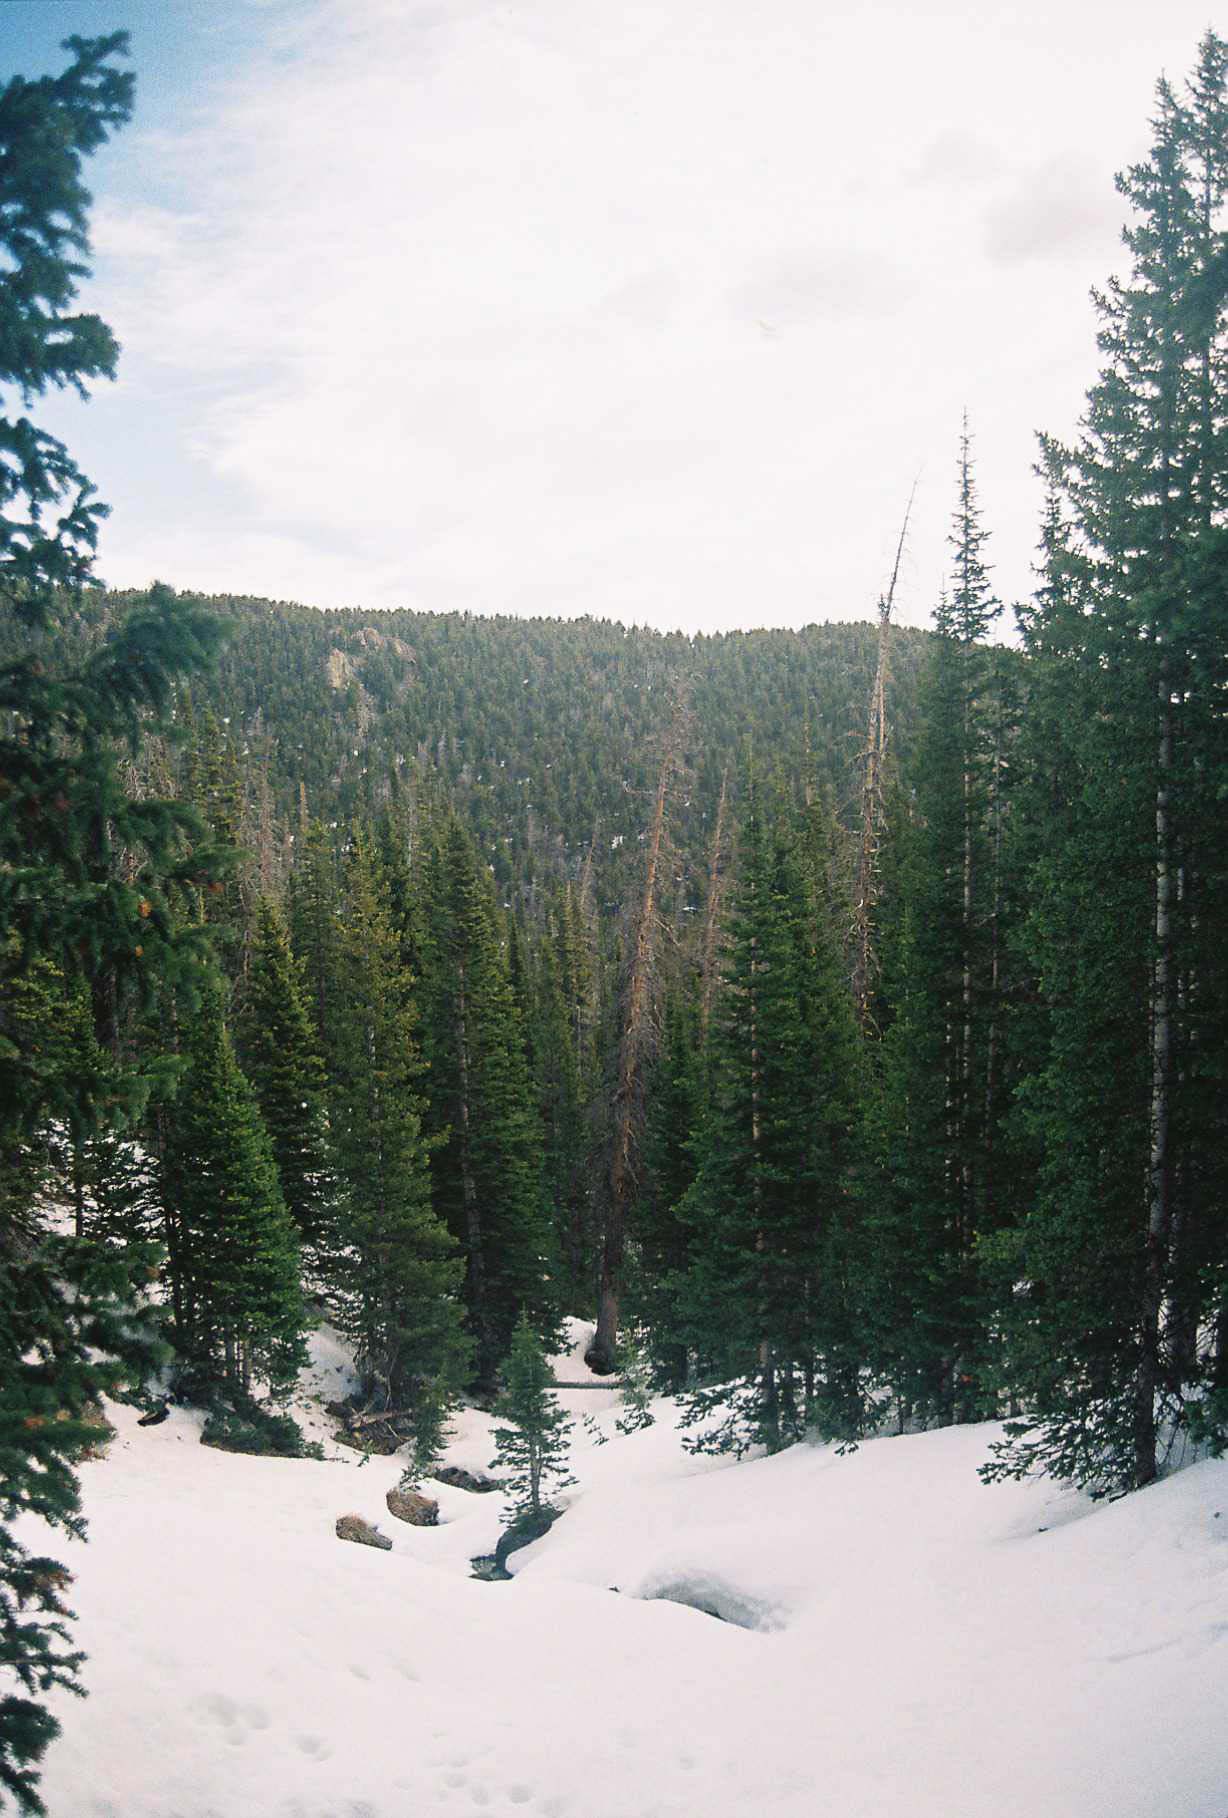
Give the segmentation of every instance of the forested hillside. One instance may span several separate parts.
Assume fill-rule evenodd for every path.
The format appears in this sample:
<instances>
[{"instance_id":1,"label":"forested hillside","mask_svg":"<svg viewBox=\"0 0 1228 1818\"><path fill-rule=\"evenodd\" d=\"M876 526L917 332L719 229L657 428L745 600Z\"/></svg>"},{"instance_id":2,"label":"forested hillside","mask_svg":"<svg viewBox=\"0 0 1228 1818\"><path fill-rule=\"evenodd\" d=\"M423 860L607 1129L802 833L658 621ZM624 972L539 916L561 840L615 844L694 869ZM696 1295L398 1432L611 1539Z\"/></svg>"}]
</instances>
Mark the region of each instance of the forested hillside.
<instances>
[{"instance_id":1,"label":"forested hillside","mask_svg":"<svg viewBox=\"0 0 1228 1818\"><path fill-rule=\"evenodd\" d=\"M591 849L605 905L619 905L636 870L633 849L647 827L663 746L678 724L682 765L670 812L670 836L684 879L698 891L724 776L736 779L750 754L794 785L823 793L847 818L854 808L877 652L874 627L861 623L687 638L591 620L557 621L417 613L318 612L305 607L247 600L209 599L228 634L217 670L192 687L197 740L216 744L215 759L234 766L244 801L245 845L296 830L303 813L343 827L421 789L444 794L480 843L500 886L531 907L541 888L575 877ZM916 730L918 680L926 633L896 630L888 685L894 747L907 753Z\"/></svg>"}]
</instances>

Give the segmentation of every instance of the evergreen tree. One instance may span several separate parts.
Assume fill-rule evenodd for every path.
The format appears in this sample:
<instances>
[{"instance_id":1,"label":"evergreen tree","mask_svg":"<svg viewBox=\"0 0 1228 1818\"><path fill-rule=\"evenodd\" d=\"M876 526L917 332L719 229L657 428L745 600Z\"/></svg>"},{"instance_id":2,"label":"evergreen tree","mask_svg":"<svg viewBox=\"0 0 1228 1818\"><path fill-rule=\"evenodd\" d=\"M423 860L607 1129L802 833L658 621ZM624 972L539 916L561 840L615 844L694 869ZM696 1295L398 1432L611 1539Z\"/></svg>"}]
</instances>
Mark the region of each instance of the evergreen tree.
<instances>
[{"instance_id":1,"label":"evergreen tree","mask_svg":"<svg viewBox=\"0 0 1228 1818\"><path fill-rule=\"evenodd\" d=\"M114 375L117 343L100 318L73 309L89 249L82 161L130 117L133 77L115 65L127 48L123 33L97 39L69 38L67 67L55 77L10 79L0 90L0 387L0 626L6 645L0 680L0 906L0 1125L6 1156L36 1149L52 1114L98 1132L138 1113L158 1065L118 1056L115 1069L73 1080L20 1042L23 994L49 966L70 994L90 992L104 1044L116 1051L124 998L147 1002L159 984L189 969L200 940L175 928L174 901L199 864L183 848L192 817L159 799L135 800L122 765L123 748L136 753L147 725L168 715L176 679L203 662L217 640L210 615L157 589L87 645L77 638L79 590L88 579L104 508L63 444L23 414L38 395ZM148 1286L151 1257L135 1245L121 1252L45 1236L26 1192L9 1178L0 1215L0 1521L29 1510L70 1533L81 1529L74 1465L95 1433L81 1415L96 1397L155 1356L149 1317L131 1308L138 1286ZM7 1527L0 1528L0 1660L16 1687L0 1696L0 1785L28 1811L39 1812L38 1763L58 1727L38 1698L54 1685L81 1690L63 1594L68 1575L52 1560L32 1558Z\"/></svg>"},{"instance_id":2,"label":"evergreen tree","mask_svg":"<svg viewBox=\"0 0 1228 1818\"><path fill-rule=\"evenodd\" d=\"M860 1063L854 1014L830 930L813 926L795 839L779 813L770 819L753 796L742 835L740 872L734 896L728 970L713 1029L710 1102L697 1147L698 1173L681 1206L693 1235L683 1300L687 1336L715 1390L691 1397L691 1420L722 1404L727 1414L718 1428L698 1442L706 1449L764 1444L772 1451L799 1438L810 1421L825 1431L852 1438L863 1421L849 1297L851 1142Z\"/></svg>"},{"instance_id":3,"label":"evergreen tree","mask_svg":"<svg viewBox=\"0 0 1228 1818\"><path fill-rule=\"evenodd\" d=\"M244 803L243 778L233 739L210 705L198 716L191 712L186 725L190 744L184 762L184 794L210 830L218 847L238 859ZM200 912L210 932L212 948L232 985L241 988L246 970L248 919L238 864L232 862L225 876L211 879L200 892Z\"/></svg>"},{"instance_id":4,"label":"evergreen tree","mask_svg":"<svg viewBox=\"0 0 1228 1818\"><path fill-rule=\"evenodd\" d=\"M84 1654L72 1645L66 1596L71 1574L53 1558L31 1554L8 1526L19 1516L37 1516L50 1527L82 1538L85 1532L74 1465L98 1440L97 1424L89 1418L103 1396L143 1377L162 1356L153 1312L135 1307L136 1294L155 1272L152 1252L131 1245L121 1252L75 1239L45 1239L35 1251L9 1251L0 1272L0 1516L0 1624L0 1665L11 1678L0 1700L0 1786L28 1813L46 1811L38 1793L38 1763L61 1728L39 1699L55 1686L79 1693Z\"/></svg>"},{"instance_id":5,"label":"evergreen tree","mask_svg":"<svg viewBox=\"0 0 1228 1818\"><path fill-rule=\"evenodd\" d=\"M620 1354L620 1411L615 1423L617 1430L625 1435L645 1429L656 1423L651 1407L652 1387L652 1370L648 1352L634 1339L628 1339L625 1332Z\"/></svg>"},{"instance_id":6,"label":"evergreen tree","mask_svg":"<svg viewBox=\"0 0 1228 1818\"><path fill-rule=\"evenodd\" d=\"M82 1164L83 1196L81 1234L109 1246L126 1246L136 1239L161 1246L165 1227L158 1163L144 1125L130 1132L105 1132L85 1143Z\"/></svg>"},{"instance_id":7,"label":"evergreen tree","mask_svg":"<svg viewBox=\"0 0 1228 1818\"><path fill-rule=\"evenodd\" d=\"M337 955L340 896L332 841L326 828L317 820L310 822L302 832L291 881L289 922L293 951L302 968L308 1008L312 1016L317 1039L326 1064L331 1060L331 1034L337 995Z\"/></svg>"},{"instance_id":8,"label":"evergreen tree","mask_svg":"<svg viewBox=\"0 0 1228 1818\"><path fill-rule=\"evenodd\" d=\"M283 1198L303 1245L310 1250L325 1236L336 1190L327 1147L326 1082L316 1034L307 1009L301 969L290 949L288 930L278 905L263 897L257 907L247 991L241 1026L241 1056L271 1142Z\"/></svg>"},{"instance_id":9,"label":"evergreen tree","mask_svg":"<svg viewBox=\"0 0 1228 1818\"><path fill-rule=\"evenodd\" d=\"M176 1349L196 1378L247 1392L254 1375L280 1387L292 1381L305 1356L297 1237L280 1191L271 1144L261 1121L254 1092L238 1066L224 1020L220 988L207 990L185 1038L186 1069L170 1119L163 1161L163 1193L168 1225Z\"/></svg>"},{"instance_id":10,"label":"evergreen tree","mask_svg":"<svg viewBox=\"0 0 1228 1818\"><path fill-rule=\"evenodd\" d=\"M540 1134L495 905L470 837L454 818L442 826L422 873L431 944L424 956L423 1026L430 1071L429 1127L438 1144L432 1160L435 1205L465 1256L464 1300L475 1349L475 1382L489 1389L520 1312L527 1312L540 1332L551 1333L557 1316L548 1271L549 1233L542 1207Z\"/></svg>"},{"instance_id":11,"label":"evergreen tree","mask_svg":"<svg viewBox=\"0 0 1228 1818\"><path fill-rule=\"evenodd\" d=\"M366 830L359 830L347 871L347 907L340 938L331 1110L333 1148L341 1189L337 1225L327 1269L339 1327L351 1338L366 1394L380 1406L417 1411L423 1421L418 1437L420 1467L431 1451L438 1413L459 1386L468 1354L462 1333L460 1292L463 1267L455 1245L431 1201L429 1145L423 1133L422 1062L416 1034L417 1012L409 976L402 964L381 869Z\"/></svg>"},{"instance_id":12,"label":"evergreen tree","mask_svg":"<svg viewBox=\"0 0 1228 1818\"><path fill-rule=\"evenodd\" d=\"M503 1471L515 1518L536 1520L551 1510L542 1493L550 1483L557 1492L575 1481L568 1471L569 1431L574 1423L561 1407L554 1392L553 1377L541 1343L526 1315L521 1313L512 1332L511 1348L501 1371L503 1387L495 1407L497 1423L492 1430L496 1448L496 1466Z\"/></svg>"},{"instance_id":13,"label":"evergreen tree","mask_svg":"<svg viewBox=\"0 0 1228 1818\"><path fill-rule=\"evenodd\" d=\"M1051 838L1035 868L1036 898L1027 933L1047 1007L1047 1048L1023 1102L1041 1156L1038 1197L1001 1266L1028 1286L1011 1304L1008 1364L1025 1409L990 1475L1042 1466L1103 1492L1139 1486L1156 1476L1161 1425L1208 1422L1217 1444L1228 1430L1213 1410L1228 1369L1224 1290L1228 1261L1221 1206L1228 1165L1221 1064L1228 1030L1228 963L1218 936L1228 902L1221 810L1228 767L1224 713L1228 639L1222 583L1228 468L1224 415L1228 274L1222 239L1228 146L1224 42L1209 32L1184 99L1160 82L1150 155L1118 180L1134 215L1125 235L1133 271L1096 296L1103 363L1075 446L1044 445L1051 490L1046 588L1024 627L1036 657L1038 710L1062 726L1066 772Z\"/></svg>"},{"instance_id":14,"label":"evergreen tree","mask_svg":"<svg viewBox=\"0 0 1228 1818\"><path fill-rule=\"evenodd\" d=\"M654 1073L648 1109L645 1148L645 1181L632 1228L636 1250L632 1298L635 1311L645 1328L647 1352L659 1380L668 1390L679 1392L687 1383L689 1360L679 1296L687 1275L692 1231L680 1209L696 1176L696 1136L703 1124L705 1108L704 1058L700 1045L699 1022L702 1006L677 988L666 997L660 1058Z\"/></svg>"},{"instance_id":15,"label":"evergreen tree","mask_svg":"<svg viewBox=\"0 0 1228 1818\"><path fill-rule=\"evenodd\" d=\"M988 1405L988 1301L977 1258L977 1242L993 1225L990 1163L1004 1110L999 1061L1000 842L996 837L1002 727L994 710L993 659L984 639L1001 610L991 590L966 420L960 444L957 503L950 539L954 559L951 590L934 614L937 637L921 693L922 725L915 766L916 827L896 826L904 847L895 867L900 897L884 941L895 941L897 1024L883 1044L879 1099L869 1121L872 1217L882 1241L893 1230L904 1244L899 1270L881 1248L867 1263L866 1288L879 1305L867 1313L885 1348L879 1359L890 1372L900 1372L901 1401L915 1416L944 1422L981 1415ZM907 1180L918 1195L914 1217L902 1188Z\"/></svg>"},{"instance_id":16,"label":"evergreen tree","mask_svg":"<svg viewBox=\"0 0 1228 1818\"><path fill-rule=\"evenodd\" d=\"M874 1068L864 1110L859 1191L861 1202L861 1258L857 1286L858 1320L869 1371L892 1394L901 1431L910 1421L948 1423L959 1408L962 1388L954 1362L965 1352L978 1310L968 1275L968 1255L951 1215L949 1135L943 1024L936 1012L930 978L920 967L912 909L906 906L892 920L891 932L882 944L882 982L893 1010L893 1019L874 1049Z\"/></svg>"},{"instance_id":17,"label":"evergreen tree","mask_svg":"<svg viewBox=\"0 0 1228 1818\"><path fill-rule=\"evenodd\" d=\"M565 943L558 919L553 916L536 948L530 1014L534 1076L543 1137L543 1187L555 1252L560 1260L560 1295L565 1305L582 1314L591 1308L594 1291L594 1268L591 1187L586 1166L592 1146L587 1087L582 1072L573 1009L567 988Z\"/></svg>"}]
</instances>

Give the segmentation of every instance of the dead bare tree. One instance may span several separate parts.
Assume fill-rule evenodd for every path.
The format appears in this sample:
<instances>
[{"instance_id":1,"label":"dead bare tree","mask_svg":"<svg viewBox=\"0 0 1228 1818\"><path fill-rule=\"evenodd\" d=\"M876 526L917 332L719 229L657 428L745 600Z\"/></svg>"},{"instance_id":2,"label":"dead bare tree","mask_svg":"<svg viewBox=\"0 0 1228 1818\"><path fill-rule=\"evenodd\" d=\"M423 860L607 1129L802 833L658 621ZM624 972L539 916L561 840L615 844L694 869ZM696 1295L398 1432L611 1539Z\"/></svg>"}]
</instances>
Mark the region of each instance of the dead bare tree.
<instances>
[{"instance_id":1,"label":"dead bare tree","mask_svg":"<svg viewBox=\"0 0 1228 1818\"><path fill-rule=\"evenodd\" d=\"M598 1316L595 1334L584 1361L599 1375L616 1370L622 1277L628 1216L638 1194L641 1178L641 1151L648 1075L659 1037L656 991L661 932L659 899L670 787L680 762L688 719L686 680L678 691L659 770L653 813L647 840L643 890L634 925L627 970L604 1184L604 1226L598 1287Z\"/></svg>"},{"instance_id":2,"label":"dead bare tree","mask_svg":"<svg viewBox=\"0 0 1228 1818\"><path fill-rule=\"evenodd\" d=\"M917 485L914 481L903 519L888 589L878 600L878 641L876 671L870 699L866 740L863 752L859 839L854 881L853 995L857 1013L864 1028L872 1026L871 1003L878 964L874 943L884 800L883 782L888 735L885 701L888 671L891 615Z\"/></svg>"},{"instance_id":3,"label":"dead bare tree","mask_svg":"<svg viewBox=\"0 0 1228 1818\"><path fill-rule=\"evenodd\" d=\"M726 764L723 774L710 855L703 948L701 962L701 1035L706 1038L709 1025L717 975L721 911L728 860L727 844L728 768Z\"/></svg>"}]
</instances>

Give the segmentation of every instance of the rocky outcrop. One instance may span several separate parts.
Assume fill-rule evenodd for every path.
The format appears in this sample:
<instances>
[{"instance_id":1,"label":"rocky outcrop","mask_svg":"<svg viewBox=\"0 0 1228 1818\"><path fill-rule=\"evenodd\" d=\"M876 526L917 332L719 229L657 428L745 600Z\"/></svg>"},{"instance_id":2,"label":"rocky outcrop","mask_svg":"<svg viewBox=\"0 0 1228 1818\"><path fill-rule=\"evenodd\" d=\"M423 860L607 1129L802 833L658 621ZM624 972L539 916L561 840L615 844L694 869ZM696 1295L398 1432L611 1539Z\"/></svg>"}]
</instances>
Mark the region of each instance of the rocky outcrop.
<instances>
[{"instance_id":1,"label":"rocky outcrop","mask_svg":"<svg viewBox=\"0 0 1228 1818\"><path fill-rule=\"evenodd\" d=\"M371 626L358 627L351 635L352 640L364 648L390 651L403 661L416 666L416 652L411 645L399 637Z\"/></svg>"},{"instance_id":2,"label":"rocky outcrop","mask_svg":"<svg viewBox=\"0 0 1228 1818\"><path fill-rule=\"evenodd\" d=\"M387 1490L386 1505L390 1514L400 1520L415 1526L433 1526L438 1524L438 1503L420 1493L408 1488L394 1487Z\"/></svg>"},{"instance_id":3,"label":"rocky outcrop","mask_svg":"<svg viewBox=\"0 0 1228 1818\"><path fill-rule=\"evenodd\" d=\"M346 1513L337 1519L335 1530L337 1538L383 1550L392 1550L392 1541L380 1533L377 1528L357 1513Z\"/></svg>"}]
</instances>

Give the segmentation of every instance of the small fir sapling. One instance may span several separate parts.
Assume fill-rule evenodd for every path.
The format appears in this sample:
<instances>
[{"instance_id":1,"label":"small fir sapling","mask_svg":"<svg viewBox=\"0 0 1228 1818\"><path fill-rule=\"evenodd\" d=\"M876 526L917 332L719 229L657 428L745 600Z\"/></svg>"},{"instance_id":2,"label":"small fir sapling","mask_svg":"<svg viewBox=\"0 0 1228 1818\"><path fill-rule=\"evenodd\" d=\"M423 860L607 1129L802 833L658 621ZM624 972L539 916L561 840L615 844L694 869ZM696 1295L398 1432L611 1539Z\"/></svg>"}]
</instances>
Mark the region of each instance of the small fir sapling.
<instances>
[{"instance_id":1,"label":"small fir sapling","mask_svg":"<svg viewBox=\"0 0 1228 1818\"><path fill-rule=\"evenodd\" d=\"M523 1313L513 1331L511 1349L502 1369L503 1388L494 1412L505 1424L493 1428L497 1456L494 1464L502 1471L513 1509L513 1524L536 1519L551 1512L551 1505L543 1500L543 1487L551 1480L556 1491L575 1483L568 1469L568 1434L575 1422L562 1409L553 1393L553 1376L539 1340Z\"/></svg>"},{"instance_id":2,"label":"small fir sapling","mask_svg":"<svg viewBox=\"0 0 1228 1818\"><path fill-rule=\"evenodd\" d=\"M618 1433L627 1435L655 1424L655 1417L651 1410L652 1385L650 1364L646 1352L635 1340L624 1338L619 1355L621 1384L620 1411L615 1423Z\"/></svg>"},{"instance_id":3,"label":"small fir sapling","mask_svg":"<svg viewBox=\"0 0 1228 1818\"><path fill-rule=\"evenodd\" d=\"M432 1476L443 1455L452 1400L446 1385L436 1382L423 1383L416 1393L410 1418L411 1428L405 1464L398 1486L404 1490L419 1490L424 1479Z\"/></svg>"},{"instance_id":4,"label":"small fir sapling","mask_svg":"<svg viewBox=\"0 0 1228 1818\"><path fill-rule=\"evenodd\" d=\"M594 1416L586 1413L581 1416L581 1426L596 1448L607 1444L610 1436L603 1432L598 1422Z\"/></svg>"}]
</instances>

